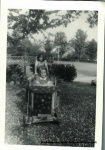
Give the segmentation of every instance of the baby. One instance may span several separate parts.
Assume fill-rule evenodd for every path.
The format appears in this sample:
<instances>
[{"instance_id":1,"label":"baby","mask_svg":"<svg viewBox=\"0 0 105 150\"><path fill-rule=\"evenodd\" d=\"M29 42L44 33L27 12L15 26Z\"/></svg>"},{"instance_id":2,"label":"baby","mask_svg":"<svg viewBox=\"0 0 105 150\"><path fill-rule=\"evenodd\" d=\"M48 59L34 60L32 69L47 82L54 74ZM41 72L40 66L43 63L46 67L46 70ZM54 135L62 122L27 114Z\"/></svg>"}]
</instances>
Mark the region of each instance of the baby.
<instances>
[{"instance_id":1,"label":"baby","mask_svg":"<svg viewBox=\"0 0 105 150\"><path fill-rule=\"evenodd\" d=\"M41 67L39 70L37 75L34 74L33 76L28 79L29 83L29 86L54 86L53 80L52 82L51 80L47 74L47 71L45 67Z\"/></svg>"}]
</instances>

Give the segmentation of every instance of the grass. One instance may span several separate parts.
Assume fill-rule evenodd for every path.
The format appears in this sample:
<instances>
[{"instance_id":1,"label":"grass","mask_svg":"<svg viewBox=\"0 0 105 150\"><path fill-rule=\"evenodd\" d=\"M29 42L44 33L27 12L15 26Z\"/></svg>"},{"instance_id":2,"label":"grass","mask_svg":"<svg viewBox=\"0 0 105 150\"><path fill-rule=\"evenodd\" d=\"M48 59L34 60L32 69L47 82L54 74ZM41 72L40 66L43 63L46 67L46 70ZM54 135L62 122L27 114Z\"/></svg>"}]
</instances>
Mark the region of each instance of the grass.
<instances>
[{"instance_id":1,"label":"grass","mask_svg":"<svg viewBox=\"0 0 105 150\"><path fill-rule=\"evenodd\" d=\"M22 126L22 116L24 113L24 105L25 93L24 89L20 88L19 86L11 85L7 85L7 90L6 111L6 135L5 142L9 144L38 145L69 146L93 147L94 146L95 134L95 119L96 97L96 88L91 86L87 83L88 84L84 83L74 82L72 83L60 83L58 84L59 90L60 102L59 106L61 114L60 120L61 118L61 120L60 124L46 123L41 123L27 126L27 127Z\"/></svg>"}]
</instances>

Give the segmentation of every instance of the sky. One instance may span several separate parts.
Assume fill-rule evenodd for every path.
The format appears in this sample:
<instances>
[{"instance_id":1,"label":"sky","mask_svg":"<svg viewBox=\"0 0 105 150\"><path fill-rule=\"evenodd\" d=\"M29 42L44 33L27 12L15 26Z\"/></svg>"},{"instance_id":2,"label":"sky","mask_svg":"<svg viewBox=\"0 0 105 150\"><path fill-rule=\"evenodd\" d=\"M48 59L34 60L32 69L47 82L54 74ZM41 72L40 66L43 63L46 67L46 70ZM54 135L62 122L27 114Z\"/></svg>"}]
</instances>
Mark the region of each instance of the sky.
<instances>
[{"instance_id":1,"label":"sky","mask_svg":"<svg viewBox=\"0 0 105 150\"><path fill-rule=\"evenodd\" d=\"M51 29L48 29L45 33L46 36L47 34L48 33L57 34L55 33L60 31L65 33L67 37L68 41L69 40L75 36L76 32L78 29L82 29L83 31L87 33L88 37L87 36L87 41L92 41L90 40L95 39L97 42L97 38L98 26L93 27L95 28L90 28L89 25L89 23L86 23L87 16L88 15L83 13L79 18L80 19L77 19L69 24L67 25L69 26L65 27L62 26ZM38 35L36 34L34 35L35 39L40 40L45 38L43 37L42 33L38 34Z\"/></svg>"},{"instance_id":2,"label":"sky","mask_svg":"<svg viewBox=\"0 0 105 150\"><path fill-rule=\"evenodd\" d=\"M88 37L87 36L87 41L92 41L90 40L95 39L97 41L98 26L93 27L95 28L90 28L89 25L90 24L86 22L88 15L89 14L83 13L82 13L80 17L78 19L74 19L76 20L71 22L72 23L69 23L67 27L60 26L52 29L51 28L45 31L44 34L47 35L49 34L47 33L52 33L53 35L56 34L56 33L62 31L60 32L64 32L67 37L67 39L68 41L73 38L74 38L75 35L78 29L82 29L83 31L87 33ZM43 42L44 38L44 37L42 33L38 33L40 34L35 34L32 36L36 39L34 40L42 40ZM59 12L60 15L63 15L67 12L64 10ZM55 16L54 14L49 17L52 19L54 19L59 16ZM26 10L22 10L21 13L25 14L28 11ZM31 39L32 43L33 42L35 41ZM52 39L55 37L49 37Z\"/></svg>"}]
</instances>

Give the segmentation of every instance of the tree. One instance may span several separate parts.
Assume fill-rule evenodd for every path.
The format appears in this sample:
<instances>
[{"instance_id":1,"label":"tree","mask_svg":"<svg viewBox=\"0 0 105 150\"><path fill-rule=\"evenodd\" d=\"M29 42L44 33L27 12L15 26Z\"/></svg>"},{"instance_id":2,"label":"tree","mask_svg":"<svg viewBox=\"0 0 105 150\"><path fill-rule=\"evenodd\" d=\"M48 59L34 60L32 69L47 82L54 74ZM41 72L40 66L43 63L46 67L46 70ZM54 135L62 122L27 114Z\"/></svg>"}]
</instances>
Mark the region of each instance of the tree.
<instances>
[{"instance_id":1,"label":"tree","mask_svg":"<svg viewBox=\"0 0 105 150\"><path fill-rule=\"evenodd\" d=\"M8 37L8 42L9 48L8 46L8 51L12 51L13 49L17 52L15 53L19 52L19 48L21 52L21 50L19 44L21 39L22 40L28 38L33 34L38 34L39 32L43 32L42 33L46 30L50 28L54 28L62 25L66 27L67 25L80 17L82 13L86 13L88 14L87 21L89 23L90 27L94 27L98 22L98 12L96 11L84 11L70 10L64 11L64 14L60 13L63 11L57 10L58 11L37 10L31 10L33 9L28 10L24 10L24 11L24 13L22 12L23 10L19 9L9 9L8 12L8 29L10 29L12 30L14 35L10 36L9 34ZM61 52L60 54L64 52L65 48L64 43L60 52ZM51 17L51 15L55 15L56 16L55 18Z\"/></svg>"},{"instance_id":2,"label":"tree","mask_svg":"<svg viewBox=\"0 0 105 150\"><path fill-rule=\"evenodd\" d=\"M91 12L90 14L87 10L86 13L88 13L87 23L88 22L89 23L89 27L92 28L98 24L98 11L91 11Z\"/></svg>"},{"instance_id":3,"label":"tree","mask_svg":"<svg viewBox=\"0 0 105 150\"><path fill-rule=\"evenodd\" d=\"M40 41L35 41L37 42L32 43L32 48L30 49L30 53L27 55L34 56L35 56L41 53L42 54L43 53L44 54L45 53L44 46L41 42L40 44Z\"/></svg>"},{"instance_id":4,"label":"tree","mask_svg":"<svg viewBox=\"0 0 105 150\"><path fill-rule=\"evenodd\" d=\"M18 34L17 30L13 30L13 33L11 34L8 33L7 36L7 43L8 47L7 48L7 52L8 54L17 55L22 55L22 52L23 54L20 44L21 46L21 40L22 40L20 35Z\"/></svg>"},{"instance_id":5,"label":"tree","mask_svg":"<svg viewBox=\"0 0 105 150\"><path fill-rule=\"evenodd\" d=\"M26 10L26 12L22 14L22 11L20 10L9 9L8 22L8 27L9 29L13 29L13 30L17 28L19 28L24 37L31 33L38 33L40 31L47 30L45 29L51 28L62 25L66 26L67 24L71 22L75 19L80 15L81 11L67 11L67 14L60 17L59 16L58 12L61 12L59 11L54 11L38 10ZM53 14L57 14L58 16L57 20L50 17Z\"/></svg>"},{"instance_id":6,"label":"tree","mask_svg":"<svg viewBox=\"0 0 105 150\"><path fill-rule=\"evenodd\" d=\"M89 56L90 60L95 60L97 56L97 43L93 38L93 40L88 42L86 50L86 54Z\"/></svg>"},{"instance_id":7,"label":"tree","mask_svg":"<svg viewBox=\"0 0 105 150\"><path fill-rule=\"evenodd\" d=\"M64 54L66 45L67 45L67 38L64 32L57 32L55 35L55 37L54 42L55 46L59 48L59 55L62 56Z\"/></svg>"},{"instance_id":8,"label":"tree","mask_svg":"<svg viewBox=\"0 0 105 150\"><path fill-rule=\"evenodd\" d=\"M53 50L54 46L53 40L52 42L50 39L47 39L45 42L44 47L47 54L50 55L52 50Z\"/></svg>"},{"instance_id":9,"label":"tree","mask_svg":"<svg viewBox=\"0 0 105 150\"><path fill-rule=\"evenodd\" d=\"M30 53L33 48L33 46L31 42L28 38L27 38L20 40L20 42L19 49L20 47L19 52L21 52L21 55L26 56L30 55Z\"/></svg>"},{"instance_id":10,"label":"tree","mask_svg":"<svg viewBox=\"0 0 105 150\"><path fill-rule=\"evenodd\" d=\"M74 55L75 51L73 47L71 47L70 43L67 43L65 48L65 52L62 56L62 58L70 58L70 60L73 55Z\"/></svg>"},{"instance_id":11,"label":"tree","mask_svg":"<svg viewBox=\"0 0 105 150\"><path fill-rule=\"evenodd\" d=\"M21 33L23 38L24 38L30 34L34 34L45 31L46 29L51 28L57 27L61 25L65 26L65 27L70 23L76 19L83 13L87 13L88 15L87 21L90 25L90 27L97 25L98 19L98 12L96 11L85 11L69 10L65 11L64 15L58 14L63 11L55 11L39 10L35 10L29 9L31 10L26 10L25 13L22 13L22 10L15 9L9 9L8 20L8 28L11 29L15 30L17 28ZM55 14L56 17L54 18L51 17L52 14Z\"/></svg>"},{"instance_id":12,"label":"tree","mask_svg":"<svg viewBox=\"0 0 105 150\"><path fill-rule=\"evenodd\" d=\"M34 43L30 43L32 42L28 39L30 38L25 37L27 38L21 38L21 37L18 32L17 32L14 30L12 35L10 36L8 33L7 37L8 45L7 49L7 53L13 55L18 56L16 55L21 56L27 56L25 55L35 56L39 53L41 52L41 46L42 46L40 42L34 41Z\"/></svg>"},{"instance_id":13,"label":"tree","mask_svg":"<svg viewBox=\"0 0 105 150\"><path fill-rule=\"evenodd\" d=\"M81 57L85 50L86 42L87 35L86 32L85 32L80 29L78 29L76 33L75 38L73 38L70 42L72 46L75 50L75 52L77 55L79 60L81 60Z\"/></svg>"}]
</instances>

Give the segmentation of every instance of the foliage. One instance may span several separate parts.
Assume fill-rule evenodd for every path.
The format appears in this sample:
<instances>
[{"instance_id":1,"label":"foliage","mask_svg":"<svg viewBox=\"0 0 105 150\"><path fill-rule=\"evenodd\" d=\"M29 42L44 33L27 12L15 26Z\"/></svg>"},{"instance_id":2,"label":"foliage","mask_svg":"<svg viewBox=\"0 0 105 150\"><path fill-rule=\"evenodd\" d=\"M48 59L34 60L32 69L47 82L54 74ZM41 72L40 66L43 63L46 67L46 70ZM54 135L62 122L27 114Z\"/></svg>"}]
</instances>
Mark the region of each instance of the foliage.
<instances>
[{"instance_id":1,"label":"foliage","mask_svg":"<svg viewBox=\"0 0 105 150\"><path fill-rule=\"evenodd\" d=\"M63 45L67 43L67 38L64 32L57 32L55 36L54 42L56 46Z\"/></svg>"},{"instance_id":2,"label":"foliage","mask_svg":"<svg viewBox=\"0 0 105 150\"><path fill-rule=\"evenodd\" d=\"M66 58L73 58L71 57L75 54L75 50L74 49L69 42L68 42L65 47L65 51L64 54L63 54L61 59L66 59L64 58L68 59Z\"/></svg>"},{"instance_id":3,"label":"foliage","mask_svg":"<svg viewBox=\"0 0 105 150\"><path fill-rule=\"evenodd\" d=\"M48 38L45 42L44 46L45 50L48 55L52 53L51 52L54 47L54 43L49 39Z\"/></svg>"},{"instance_id":4,"label":"foliage","mask_svg":"<svg viewBox=\"0 0 105 150\"><path fill-rule=\"evenodd\" d=\"M28 54L36 55L41 48L39 43L35 43L35 45L34 45L27 40L26 39L31 37L34 34L38 34L39 32L44 33L44 31L50 28L54 28L62 25L66 27L68 24L74 21L80 17L82 13L87 13L87 21L89 24L91 28L98 24L98 12L96 11L86 11L68 10L63 12L59 10L52 11L42 10L29 10L13 9L9 9L8 12L8 33L7 37L8 45L8 53L12 53L14 55L23 55L27 53ZM66 37L64 33L60 32L61 33L57 33L55 37L55 45L58 46L60 45L60 55L64 54L65 50L65 45L67 41ZM53 45L49 39L47 39L47 40L44 47L46 49L47 53L51 53L50 52L53 47ZM80 47L78 51L78 43L76 47L74 46L78 52L79 58L79 60L81 56ZM73 39L72 42L73 45L75 45L75 39ZM9 33L9 31L12 31L12 37ZM27 43L28 44L23 44L23 43ZM55 18L53 17L51 16L55 16ZM83 50L82 48L81 52ZM25 38L25 42L24 40Z\"/></svg>"},{"instance_id":5,"label":"foliage","mask_svg":"<svg viewBox=\"0 0 105 150\"><path fill-rule=\"evenodd\" d=\"M21 14L21 10L19 10L16 12L15 13L13 9L11 10L9 10L8 21L8 26L11 30L12 27L13 30L17 28L19 28L20 32L24 35L21 36L26 37L28 34L33 33L38 33L39 31L46 30L46 29L56 27L62 25L67 26L67 24L72 22L74 20L80 16L81 11L66 11L68 12L64 15L61 15L60 17L59 12L62 12L60 11L53 11L37 10L26 10L26 13ZM54 19L50 17L52 14L56 14L58 18Z\"/></svg>"},{"instance_id":6,"label":"foliage","mask_svg":"<svg viewBox=\"0 0 105 150\"><path fill-rule=\"evenodd\" d=\"M85 32L80 29L78 29L76 33L75 38L73 38L70 42L72 46L75 50L75 51L78 56L79 60L81 60L81 57L85 50L86 42L87 35L86 32Z\"/></svg>"},{"instance_id":7,"label":"foliage","mask_svg":"<svg viewBox=\"0 0 105 150\"><path fill-rule=\"evenodd\" d=\"M20 66L16 64L11 64L13 65L8 65L6 71L6 80L7 82L11 82L12 80L16 85L16 82L20 82L18 83L23 84L25 85L27 80L27 77L25 76L23 71L22 70L21 66Z\"/></svg>"},{"instance_id":8,"label":"foliage","mask_svg":"<svg viewBox=\"0 0 105 150\"><path fill-rule=\"evenodd\" d=\"M92 60L96 59L97 55L97 43L93 38L93 40L88 42L86 50L86 54L88 55L90 60Z\"/></svg>"},{"instance_id":9,"label":"foliage","mask_svg":"<svg viewBox=\"0 0 105 150\"><path fill-rule=\"evenodd\" d=\"M97 84L97 79L91 81L91 86L96 86Z\"/></svg>"},{"instance_id":10,"label":"foliage","mask_svg":"<svg viewBox=\"0 0 105 150\"><path fill-rule=\"evenodd\" d=\"M38 55L41 51L41 46L43 46L39 43L41 42L36 41L35 40L33 44L27 37L23 39L18 35L14 34L15 30L14 30L13 34L10 36L8 33L7 37L8 45L7 49L7 53L12 55L19 56L27 55L34 56Z\"/></svg>"},{"instance_id":11,"label":"foliage","mask_svg":"<svg viewBox=\"0 0 105 150\"><path fill-rule=\"evenodd\" d=\"M82 54L81 59L82 60L89 60L89 57L86 53L86 52Z\"/></svg>"},{"instance_id":12,"label":"foliage","mask_svg":"<svg viewBox=\"0 0 105 150\"><path fill-rule=\"evenodd\" d=\"M89 23L89 27L92 28L96 25L98 24L98 11L94 11L88 14L87 22ZM88 13L88 12L89 11L85 12Z\"/></svg>"},{"instance_id":13,"label":"foliage","mask_svg":"<svg viewBox=\"0 0 105 150\"><path fill-rule=\"evenodd\" d=\"M69 55L66 57L60 59L63 61L78 61L78 57L75 52L73 55Z\"/></svg>"},{"instance_id":14,"label":"foliage","mask_svg":"<svg viewBox=\"0 0 105 150\"><path fill-rule=\"evenodd\" d=\"M28 50L26 49L29 49L31 46L31 42L27 39L22 39L18 33L18 30L17 33L15 29L11 35L8 33L7 38L8 45L7 50L8 55L10 53L12 55L20 55L20 56L24 55L24 52Z\"/></svg>"},{"instance_id":15,"label":"foliage","mask_svg":"<svg viewBox=\"0 0 105 150\"><path fill-rule=\"evenodd\" d=\"M33 44L32 42L32 46L28 54L28 55L33 56L35 56L41 53L42 54L43 53L44 54L45 53L43 47L43 45L39 42L41 41L35 41Z\"/></svg>"},{"instance_id":16,"label":"foliage","mask_svg":"<svg viewBox=\"0 0 105 150\"><path fill-rule=\"evenodd\" d=\"M58 79L61 79L65 81L72 81L76 78L77 74L75 66L68 64L70 65L58 64L54 64L51 66L50 73L51 74L55 75Z\"/></svg>"},{"instance_id":17,"label":"foliage","mask_svg":"<svg viewBox=\"0 0 105 150\"><path fill-rule=\"evenodd\" d=\"M59 50L59 55L60 55L64 54L66 45L67 45L67 38L64 32L57 32L55 35L54 43L56 47L57 46Z\"/></svg>"},{"instance_id":18,"label":"foliage","mask_svg":"<svg viewBox=\"0 0 105 150\"><path fill-rule=\"evenodd\" d=\"M23 55L20 53L23 53L21 49L20 51L20 44L21 38L18 34L18 31L16 34L16 30L15 32L14 30L11 36L8 32L7 37L7 45L8 43L7 52L8 54L17 55Z\"/></svg>"},{"instance_id":19,"label":"foliage","mask_svg":"<svg viewBox=\"0 0 105 150\"><path fill-rule=\"evenodd\" d=\"M39 33L41 31L43 32L45 30L51 28L57 27L61 25L65 26L65 27L70 23L79 17L83 11L72 10L67 10L62 16L62 11L56 11L38 10L24 10L24 13L22 13L22 10L19 10L9 9L8 20L8 28L13 30L18 29L21 34L21 35L24 39L27 35L35 33ZM90 27L97 25L98 19L98 12L94 11L84 11L84 12L88 14L87 22L90 24ZM50 16L54 14L56 17L54 19Z\"/></svg>"}]
</instances>

